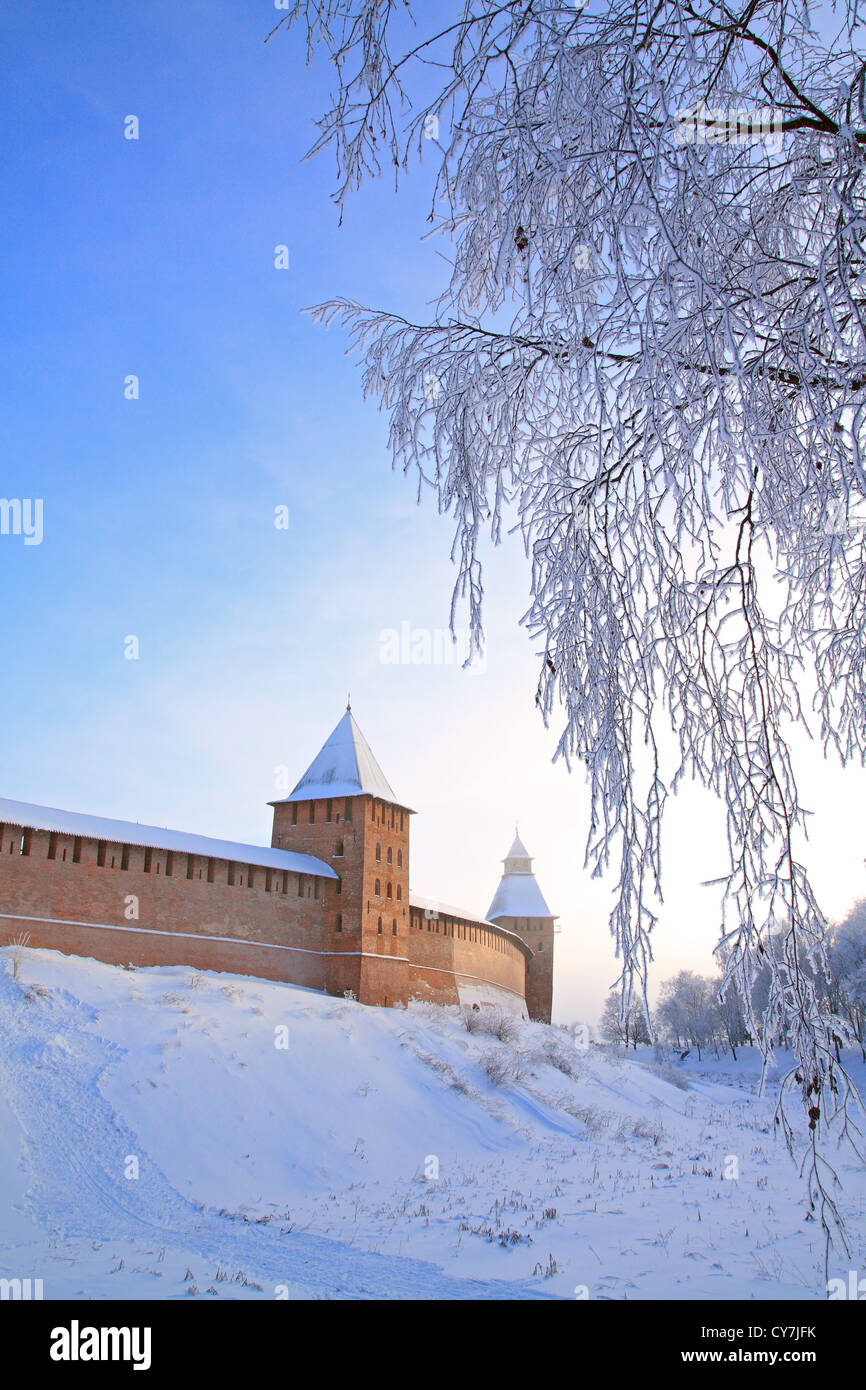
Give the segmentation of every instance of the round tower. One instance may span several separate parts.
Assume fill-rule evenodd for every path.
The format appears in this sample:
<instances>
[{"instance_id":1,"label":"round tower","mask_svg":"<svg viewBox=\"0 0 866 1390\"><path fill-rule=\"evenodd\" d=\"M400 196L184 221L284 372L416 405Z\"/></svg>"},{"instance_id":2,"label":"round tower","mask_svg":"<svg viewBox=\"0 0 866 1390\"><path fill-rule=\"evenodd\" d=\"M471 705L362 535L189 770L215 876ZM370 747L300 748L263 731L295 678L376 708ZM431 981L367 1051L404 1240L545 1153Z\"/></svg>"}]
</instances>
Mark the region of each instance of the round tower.
<instances>
[{"instance_id":1,"label":"round tower","mask_svg":"<svg viewBox=\"0 0 866 1390\"><path fill-rule=\"evenodd\" d=\"M551 1023L552 1008L555 917L550 911L533 873L532 860L515 829L515 839L503 863L503 874L486 917L490 921L510 930L523 939L533 952L527 965L526 982L526 999L529 1016L536 1021Z\"/></svg>"}]
</instances>

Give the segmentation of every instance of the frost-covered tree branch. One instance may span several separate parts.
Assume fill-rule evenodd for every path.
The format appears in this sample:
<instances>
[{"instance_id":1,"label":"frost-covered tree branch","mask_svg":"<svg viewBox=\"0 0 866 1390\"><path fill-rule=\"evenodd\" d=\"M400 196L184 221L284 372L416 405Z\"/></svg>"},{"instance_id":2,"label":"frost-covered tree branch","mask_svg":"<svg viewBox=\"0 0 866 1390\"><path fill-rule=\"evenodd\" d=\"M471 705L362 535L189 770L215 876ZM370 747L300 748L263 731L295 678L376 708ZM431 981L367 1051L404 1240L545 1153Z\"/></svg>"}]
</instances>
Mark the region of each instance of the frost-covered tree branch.
<instances>
[{"instance_id":1,"label":"frost-covered tree branch","mask_svg":"<svg viewBox=\"0 0 866 1390\"><path fill-rule=\"evenodd\" d=\"M531 564L531 602L524 621L542 649L537 701L546 721L565 713L557 753L586 767L593 802L587 861L600 874L615 860L618 886L611 924L623 966L624 1010L644 987L661 892L661 828L668 795L688 776L715 790L726 808L728 849L719 953L767 1053L778 1036L790 1038L799 1062L783 1085L778 1122L793 1142L787 1099L796 1090L806 1107L810 1193L829 1231L839 1232L831 1176L818 1141L847 1127L850 1086L834 1047L846 1024L824 1010L825 923L801 859L806 826L789 749L792 728L806 724L845 762L866 756L866 589L864 419L866 408L866 75L858 1L822 6L795 0L612 0L608 3L439 3L413 11L391 0L299 0L285 21L305 26L310 57L322 46L337 72L337 89L313 149L334 148L339 171L338 199L389 168L398 182L418 154L437 160L431 220L450 248L451 273L428 323L340 300L319 308L321 319L343 323L364 363L364 385L389 414L393 458L455 518L456 603L467 602L472 629L483 628L482 538L518 526ZM770 969L761 1017L749 1005L758 973Z\"/></svg>"}]
</instances>

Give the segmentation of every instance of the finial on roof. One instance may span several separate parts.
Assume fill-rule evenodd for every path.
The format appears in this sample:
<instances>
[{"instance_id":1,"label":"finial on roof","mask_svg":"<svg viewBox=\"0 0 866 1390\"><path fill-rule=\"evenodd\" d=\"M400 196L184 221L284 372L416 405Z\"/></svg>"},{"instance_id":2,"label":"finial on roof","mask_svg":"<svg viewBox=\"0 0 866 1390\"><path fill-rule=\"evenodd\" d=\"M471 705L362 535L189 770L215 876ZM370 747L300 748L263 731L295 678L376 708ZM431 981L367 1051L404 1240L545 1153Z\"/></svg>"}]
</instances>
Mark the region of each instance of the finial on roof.
<instances>
[{"instance_id":1,"label":"finial on roof","mask_svg":"<svg viewBox=\"0 0 866 1390\"><path fill-rule=\"evenodd\" d=\"M349 691L347 698L347 712L351 712L351 695Z\"/></svg>"}]
</instances>

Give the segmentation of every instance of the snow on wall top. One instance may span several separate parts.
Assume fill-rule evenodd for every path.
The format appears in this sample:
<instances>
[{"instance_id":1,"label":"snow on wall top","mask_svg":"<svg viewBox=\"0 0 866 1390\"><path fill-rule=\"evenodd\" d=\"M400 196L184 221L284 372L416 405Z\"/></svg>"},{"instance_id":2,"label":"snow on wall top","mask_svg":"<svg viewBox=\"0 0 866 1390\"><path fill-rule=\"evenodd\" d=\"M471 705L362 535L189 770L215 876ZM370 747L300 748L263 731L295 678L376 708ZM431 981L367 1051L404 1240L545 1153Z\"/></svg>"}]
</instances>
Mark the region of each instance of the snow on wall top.
<instances>
[{"instance_id":1,"label":"snow on wall top","mask_svg":"<svg viewBox=\"0 0 866 1390\"><path fill-rule=\"evenodd\" d=\"M401 805L358 726L349 708L291 793L280 801L289 802L323 798L368 794L397 805Z\"/></svg>"},{"instance_id":2,"label":"snow on wall top","mask_svg":"<svg viewBox=\"0 0 866 1390\"><path fill-rule=\"evenodd\" d=\"M432 917L436 914L449 916L481 925L496 925L488 922L474 913L437 899L422 896L410 890L410 907L414 907L430 913Z\"/></svg>"},{"instance_id":3,"label":"snow on wall top","mask_svg":"<svg viewBox=\"0 0 866 1390\"><path fill-rule=\"evenodd\" d=\"M431 917L446 916L483 927L493 927L501 934L513 940L530 957L533 953L527 943L519 936L500 924L487 918L483 918L459 908L436 899L427 898L410 891L410 906L430 913Z\"/></svg>"},{"instance_id":4,"label":"snow on wall top","mask_svg":"<svg viewBox=\"0 0 866 1390\"><path fill-rule=\"evenodd\" d=\"M192 854L333 879L339 877L330 866L313 856L261 846L220 840L191 833L100 817L0 798L0 823L94 839Z\"/></svg>"}]
</instances>

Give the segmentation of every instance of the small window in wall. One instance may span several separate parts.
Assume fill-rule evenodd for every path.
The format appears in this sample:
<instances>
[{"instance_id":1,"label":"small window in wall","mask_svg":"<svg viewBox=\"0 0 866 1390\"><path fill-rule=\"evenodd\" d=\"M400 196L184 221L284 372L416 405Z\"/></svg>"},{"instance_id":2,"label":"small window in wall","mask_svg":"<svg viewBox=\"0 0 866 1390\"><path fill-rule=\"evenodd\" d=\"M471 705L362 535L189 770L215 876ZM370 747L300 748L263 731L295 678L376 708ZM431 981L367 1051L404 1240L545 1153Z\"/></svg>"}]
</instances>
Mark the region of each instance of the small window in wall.
<instances>
[{"instance_id":1,"label":"small window in wall","mask_svg":"<svg viewBox=\"0 0 866 1390\"><path fill-rule=\"evenodd\" d=\"M335 847L333 857L344 857L344 844L343 840L337 840Z\"/></svg>"},{"instance_id":2,"label":"small window in wall","mask_svg":"<svg viewBox=\"0 0 866 1390\"><path fill-rule=\"evenodd\" d=\"M376 879L374 885L374 895L378 897L381 896L381 884L379 879Z\"/></svg>"},{"instance_id":3,"label":"small window in wall","mask_svg":"<svg viewBox=\"0 0 866 1390\"><path fill-rule=\"evenodd\" d=\"M57 852L57 834L53 832L49 836L49 843L47 856L49 860L55 860Z\"/></svg>"},{"instance_id":4,"label":"small window in wall","mask_svg":"<svg viewBox=\"0 0 866 1390\"><path fill-rule=\"evenodd\" d=\"M288 890L288 877L289 879L288 871L283 871L282 878L282 893L287 896Z\"/></svg>"},{"instance_id":5,"label":"small window in wall","mask_svg":"<svg viewBox=\"0 0 866 1390\"><path fill-rule=\"evenodd\" d=\"M309 805L309 824L315 824L315 802L311 801Z\"/></svg>"},{"instance_id":6,"label":"small window in wall","mask_svg":"<svg viewBox=\"0 0 866 1390\"><path fill-rule=\"evenodd\" d=\"M395 917L392 924L392 935L397 935L397 921Z\"/></svg>"},{"instance_id":7,"label":"small window in wall","mask_svg":"<svg viewBox=\"0 0 866 1390\"><path fill-rule=\"evenodd\" d=\"M387 852L387 862L390 866L393 862L393 852L391 847L388 847Z\"/></svg>"},{"instance_id":8,"label":"small window in wall","mask_svg":"<svg viewBox=\"0 0 866 1390\"><path fill-rule=\"evenodd\" d=\"M195 870L195 860L193 855L190 853L187 857L187 875L186 873L187 880L191 880L194 878Z\"/></svg>"},{"instance_id":9,"label":"small window in wall","mask_svg":"<svg viewBox=\"0 0 866 1390\"><path fill-rule=\"evenodd\" d=\"M121 870L129 870L129 846L123 845L121 851Z\"/></svg>"},{"instance_id":10,"label":"small window in wall","mask_svg":"<svg viewBox=\"0 0 866 1390\"><path fill-rule=\"evenodd\" d=\"M67 849L65 846L62 852L62 862L66 863L67 857Z\"/></svg>"},{"instance_id":11,"label":"small window in wall","mask_svg":"<svg viewBox=\"0 0 866 1390\"><path fill-rule=\"evenodd\" d=\"M265 893L272 893L273 877L271 870L266 870L265 877Z\"/></svg>"},{"instance_id":12,"label":"small window in wall","mask_svg":"<svg viewBox=\"0 0 866 1390\"><path fill-rule=\"evenodd\" d=\"M207 882L212 884L215 880L215 866L213 857L209 857L207 867Z\"/></svg>"},{"instance_id":13,"label":"small window in wall","mask_svg":"<svg viewBox=\"0 0 866 1390\"><path fill-rule=\"evenodd\" d=\"M247 873L247 884L248 888L253 888L255 881L255 873L256 871L254 866L248 866Z\"/></svg>"},{"instance_id":14,"label":"small window in wall","mask_svg":"<svg viewBox=\"0 0 866 1390\"><path fill-rule=\"evenodd\" d=\"M379 935L383 934L383 921L380 915L377 922L377 932Z\"/></svg>"},{"instance_id":15,"label":"small window in wall","mask_svg":"<svg viewBox=\"0 0 866 1390\"><path fill-rule=\"evenodd\" d=\"M342 914L338 913L335 919L335 932L342 932Z\"/></svg>"},{"instance_id":16,"label":"small window in wall","mask_svg":"<svg viewBox=\"0 0 866 1390\"><path fill-rule=\"evenodd\" d=\"M298 897L304 897L304 877L301 873L298 876Z\"/></svg>"},{"instance_id":17,"label":"small window in wall","mask_svg":"<svg viewBox=\"0 0 866 1390\"><path fill-rule=\"evenodd\" d=\"M149 847L145 848L144 861L144 872L148 873L152 872L152 848Z\"/></svg>"},{"instance_id":18,"label":"small window in wall","mask_svg":"<svg viewBox=\"0 0 866 1390\"><path fill-rule=\"evenodd\" d=\"M320 895L320 889L321 885L318 877L313 877L313 898L318 899Z\"/></svg>"},{"instance_id":19,"label":"small window in wall","mask_svg":"<svg viewBox=\"0 0 866 1390\"><path fill-rule=\"evenodd\" d=\"M381 862L381 844L377 842L375 849L375 858L377 862Z\"/></svg>"},{"instance_id":20,"label":"small window in wall","mask_svg":"<svg viewBox=\"0 0 866 1390\"><path fill-rule=\"evenodd\" d=\"M166 876L172 876L173 872L174 856L172 852L167 852L166 855L165 872Z\"/></svg>"},{"instance_id":21,"label":"small window in wall","mask_svg":"<svg viewBox=\"0 0 866 1390\"><path fill-rule=\"evenodd\" d=\"M115 855L111 855L110 866L113 870L116 865L116 859Z\"/></svg>"},{"instance_id":22,"label":"small window in wall","mask_svg":"<svg viewBox=\"0 0 866 1390\"><path fill-rule=\"evenodd\" d=\"M342 894L342 881L338 878L335 883L335 892L338 896Z\"/></svg>"},{"instance_id":23,"label":"small window in wall","mask_svg":"<svg viewBox=\"0 0 866 1390\"><path fill-rule=\"evenodd\" d=\"M331 799L328 799L326 803L326 822L331 823L333 819L333 803Z\"/></svg>"},{"instance_id":24,"label":"small window in wall","mask_svg":"<svg viewBox=\"0 0 866 1390\"><path fill-rule=\"evenodd\" d=\"M397 902L402 901L402 886L397 884L396 893L396 898Z\"/></svg>"},{"instance_id":25,"label":"small window in wall","mask_svg":"<svg viewBox=\"0 0 866 1390\"><path fill-rule=\"evenodd\" d=\"M390 900L392 898L393 894L392 884L390 882L387 884L386 891L387 896Z\"/></svg>"},{"instance_id":26,"label":"small window in wall","mask_svg":"<svg viewBox=\"0 0 866 1390\"><path fill-rule=\"evenodd\" d=\"M79 864L81 859L81 837L75 837L73 843L73 854L72 859L74 864Z\"/></svg>"},{"instance_id":27,"label":"small window in wall","mask_svg":"<svg viewBox=\"0 0 866 1390\"><path fill-rule=\"evenodd\" d=\"M22 834L20 849L21 856L30 856L31 850L32 831L29 829L25 829Z\"/></svg>"},{"instance_id":28,"label":"small window in wall","mask_svg":"<svg viewBox=\"0 0 866 1390\"><path fill-rule=\"evenodd\" d=\"M398 848L397 855L397 867L402 869L403 861L402 850Z\"/></svg>"},{"instance_id":29,"label":"small window in wall","mask_svg":"<svg viewBox=\"0 0 866 1390\"><path fill-rule=\"evenodd\" d=\"M229 886L235 886L235 866L233 862L228 862L227 881Z\"/></svg>"},{"instance_id":30,"label":"small window in wall","mask_svg":"<svg viewBox=\"0 0 866 1390\"><path fill-rule=\"evenodd\" d=\"M291 825L296 826L298 822L298 807L297 803L292 803L292 812Z\"/></svg>"},{"instance_id":31,"label":"small window in wall","mask_svg":"<svg viewBox=\"0 0 866 1390\"><path fill-rule=\"evenodd\" d=\"M351 823L352 819L352 803L350 799L346 799L344 807L344 821Z\"/></svg>"}]
</instances>

